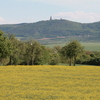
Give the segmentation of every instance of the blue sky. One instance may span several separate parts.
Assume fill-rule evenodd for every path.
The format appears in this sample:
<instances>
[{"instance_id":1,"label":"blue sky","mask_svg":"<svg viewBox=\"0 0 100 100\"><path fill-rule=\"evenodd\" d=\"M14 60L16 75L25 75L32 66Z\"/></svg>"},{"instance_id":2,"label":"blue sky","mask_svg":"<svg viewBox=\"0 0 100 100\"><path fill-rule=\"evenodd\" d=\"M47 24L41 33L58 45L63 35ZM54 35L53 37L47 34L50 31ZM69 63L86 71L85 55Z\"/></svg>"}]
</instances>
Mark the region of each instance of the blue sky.
<instances>
[{"instance_id":1,"label":"blue sky","mask_svg":"<svg viewBox=\"0 0 100 100\"><path fill-rule=\"evenodd\" d=\"M53 19L60 19L60 18L77 22L86 23L90 23L100 21L100 0L2 0L0 4L0 24L9 24L24 23L28 23L37 22L43 20L49 20L49 19L51 15Z\"/></svg>"}]
</instances>

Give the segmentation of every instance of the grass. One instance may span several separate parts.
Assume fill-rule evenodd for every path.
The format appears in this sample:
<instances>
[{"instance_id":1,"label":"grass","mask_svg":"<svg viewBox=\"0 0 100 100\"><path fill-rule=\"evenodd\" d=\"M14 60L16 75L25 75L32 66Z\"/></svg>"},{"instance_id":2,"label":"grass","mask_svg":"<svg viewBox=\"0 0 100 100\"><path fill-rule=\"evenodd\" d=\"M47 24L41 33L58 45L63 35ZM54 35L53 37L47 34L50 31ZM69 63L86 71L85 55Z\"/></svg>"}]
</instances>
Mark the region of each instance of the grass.
<instances>
[{"instance_id":1,"label":"grass","mask_svg":"<svg viewBox=\"0 0 100 100\"><path fill-rule=\"evenodd\" d=\"M42 65L38 66L0 66L0 100L100 100L100 67L92 66L74 66L62 66L58 65L54 66L47 65L43 66Z\"/></svg>"},{"instance_id":2,"label":"grass","mask_svg":"<svg viewBox=\"0 0 100 100\"><path fill-rule=\"evenodd\" d=\"M85 50L94 51L99 51L100 53L100 43L81 43L82 47L83 45ZM44 45L51 48L53 48L54 46L58 46L58 45L62 47L66 45L66 43L62 43L60 44L56 44Z\"/></svg>"},{"instance_id":3,"label":"grass","mask_svg":"<svg viewBox=\"0 0 100 100\"><path fill-rule=\"evenodd\" d=\"M82 44L85 48L85 50L95 51L99 51L100 53L100 43L82 43Z\"/></svg>"}]
</instances>

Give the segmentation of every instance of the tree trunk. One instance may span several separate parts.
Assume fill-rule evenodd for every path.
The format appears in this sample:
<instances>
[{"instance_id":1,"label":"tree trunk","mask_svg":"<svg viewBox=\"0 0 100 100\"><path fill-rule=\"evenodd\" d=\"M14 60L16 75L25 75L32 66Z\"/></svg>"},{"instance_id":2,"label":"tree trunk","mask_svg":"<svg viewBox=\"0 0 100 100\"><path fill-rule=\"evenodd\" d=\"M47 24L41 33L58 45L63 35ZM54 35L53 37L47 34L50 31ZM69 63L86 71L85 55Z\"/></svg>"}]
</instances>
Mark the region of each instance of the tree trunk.
<instances>
[{"instance_id":1,"label":"tree trunk","mask_svg":"<svg viewBox=\"0 0 100 100\"><path fill-rule=\"evenodd\" d=\"M34 65L34 58L32 56L31 61L31 65Z\"/></svg>"},{"instance_id":2,"label":"tree trunk","mask_svg":"<svg viewBox=\"0 0 100 100\"><path fill-rule=\"evenodd\" d=\"M74 57L74 61L73 66L75 66L76 62L76 57Z\"/></svg>"},{"instance_id":3,"label":"tree trunk","mask_svg":"<svg viewBox=\"0 0 100 100\"><path fill-rule=\"evenodd\" d=\"M27 65L29 65L29 61L27 61Z\"/></svg>"},{"instance_id":4,"label":"tree trunk","mask_svg":"<svg viewBox=\"0 0 100 100\"><path fill-rule=\"evenodd\" d=\"M2 64L2 57L0 60L0 67Z\"/></svg>"},{"instance_id":5,"label":"tree trunk","mask_svg":"<svg viewBox=\"0 0 100 100\"><path fill-rule=\"evenodd\" d=\"M71 57L70 59L69 66L71 66L72 61Z\"/></svg>"},{"instance_id":6,"label":"tree trunk","mask_svg":"<svg viewBox=\"0 0 100 100\"><path fill-rule=\"evenodd\" d=\"M12 56L10 56L10 59L9 64L12 65Z\"/></svg>"}]
</instances>

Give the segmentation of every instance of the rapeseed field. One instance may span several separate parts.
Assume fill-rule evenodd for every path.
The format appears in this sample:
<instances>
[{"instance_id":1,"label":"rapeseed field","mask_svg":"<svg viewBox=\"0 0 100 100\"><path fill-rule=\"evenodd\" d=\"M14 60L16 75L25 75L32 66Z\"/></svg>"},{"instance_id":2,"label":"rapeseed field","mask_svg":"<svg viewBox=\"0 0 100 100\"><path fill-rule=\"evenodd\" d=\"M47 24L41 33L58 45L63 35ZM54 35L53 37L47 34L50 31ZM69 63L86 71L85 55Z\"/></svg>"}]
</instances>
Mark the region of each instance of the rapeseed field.
<instances>
[{"instance_id":1,"label":"rapeseed field","mask_svg":"<svg viewBox=\"0 0 100 100\"><path fill-rule=\"evenodd\" d=\"M63 66L57 65L53 66L45 65L46 66L39 65L41 66L0 66L0 100L100 100L100 67L94 66Z\"/></svg>"}]
</instances>

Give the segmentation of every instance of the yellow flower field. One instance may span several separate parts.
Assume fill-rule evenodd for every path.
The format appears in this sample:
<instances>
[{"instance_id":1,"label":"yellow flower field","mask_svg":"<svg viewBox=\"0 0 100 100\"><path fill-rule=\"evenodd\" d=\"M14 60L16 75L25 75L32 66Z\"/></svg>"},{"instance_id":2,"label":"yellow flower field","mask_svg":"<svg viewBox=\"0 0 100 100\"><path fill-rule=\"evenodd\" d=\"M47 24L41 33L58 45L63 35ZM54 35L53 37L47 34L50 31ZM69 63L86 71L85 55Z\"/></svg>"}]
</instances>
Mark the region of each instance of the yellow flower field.
<instances>
[{"instance_id":1,"label":"yellow flower field","mask_svg":"<svg viewBox=\"0 0 100 100\"><path fill-rule=\"evenodd\" d=\"M100 100L100 67L94 66L62 66L58 65L54 66L44 65L46 66L39 65L41 66L0 66L0 100Z\"/></svg>"}]
</instances>

